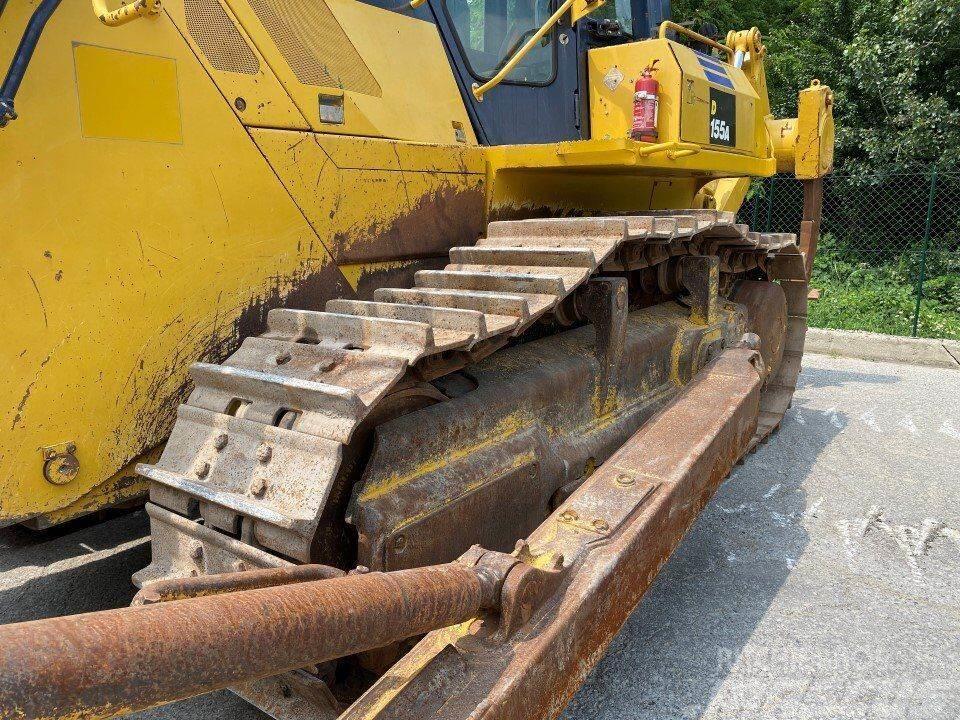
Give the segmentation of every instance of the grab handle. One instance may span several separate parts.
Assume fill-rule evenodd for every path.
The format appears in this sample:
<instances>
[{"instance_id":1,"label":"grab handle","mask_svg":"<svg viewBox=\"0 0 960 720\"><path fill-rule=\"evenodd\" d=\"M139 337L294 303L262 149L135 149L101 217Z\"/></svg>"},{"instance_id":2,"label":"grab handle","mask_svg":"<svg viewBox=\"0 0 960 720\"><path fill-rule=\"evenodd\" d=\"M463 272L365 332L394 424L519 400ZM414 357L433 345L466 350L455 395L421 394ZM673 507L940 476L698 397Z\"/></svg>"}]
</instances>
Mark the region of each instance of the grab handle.
<instances>
[{"instance_id":1,"label":"grab handle","mask_svg":"<svg viewBox=\"0 0 960 720\"><path fill-rule=\"evenodd\" d=\"M161 9L161 0L135 0L111 11L107 9L105 0L91 0L94 12L100 21L107 26L116 27L141 17L158 14Z\"/></svg>"}]
</instances>

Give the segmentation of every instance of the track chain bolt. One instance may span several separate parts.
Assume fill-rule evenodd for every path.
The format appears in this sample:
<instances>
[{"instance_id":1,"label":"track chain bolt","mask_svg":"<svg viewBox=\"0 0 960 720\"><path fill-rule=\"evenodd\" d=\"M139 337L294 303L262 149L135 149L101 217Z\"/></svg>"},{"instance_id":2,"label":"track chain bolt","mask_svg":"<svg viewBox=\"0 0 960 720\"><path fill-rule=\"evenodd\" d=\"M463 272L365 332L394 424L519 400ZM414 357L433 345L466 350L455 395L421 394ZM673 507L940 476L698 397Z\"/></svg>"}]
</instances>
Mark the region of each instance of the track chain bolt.
<instances>
[{"instance_id":1,"label":"track chain bolt","mask_svg":"<svg viewBox=\"0 0 960 720\"><path fill-rule=\"evenodd\" d=\"M257 478L251 484L250 489L250 493L258 498L263 496L266 492L267 488L267 484L265 478Z\"/></svg>"},{"instance_id":2,"label":"track chain bolt","mask_svg":"<svg viewBox=\"0 0 960 720\"><path fill-rule=\"evenodd\" d=\"M626 487L633 485L635 482L634 478L626 474L620 473L616 478L616 484Z\"/></svg>"},{"instance_id":3,"label":"track chain bolt","mask_svg":"<svg viewBox=\"0 0 960 720\"><path fill-rule=\"evenodd\" d=\"M592 525L597 531L604 532L608 531L610 527L606 521L601 518L598 518L593 521Z\"/></svg>"},{"instance_id":4,"label":"track chain bolt","mask_svg":"<svg viewBox=\"0 0 960 720\"><path fill-rule=\"evenodd\" d=\"M219 433L215 438L213 443L215 448L218 452L224 449L228 443L228 435L225 433Z\"/></svg>"},{"instance_id":5,"label":"track chain bolt","mask_svg":"<svg viewBox=\"0 0 960 720\"><path fill-rule=\"evenodd\" d=\"M271 460L272 456L272 447L268 445L261 445L258 449L257 454L257 458L261 463L266 464Z\"/></svg>"},{"instance_id":6,"label":"track chain bolt","mask_svg":"<svg viewBox=\"0 0 960 720\"><path fill-rule=\"evenodd\" d=\"M211 467L209 462L201 461L197 461L194 469L197 477L201 479L206 478L209 474Z\"/></svg>"},{"instance_id":7,"label":"track chain bolt","mask_svg":"<svg viewBox=\"0 0 960 720\"><path fill-rule=\"evenodd\" d=\"M290 361L292 357L289 352L282 352L276 356L275 361L277 365L281 365L285 364Z\"/></svg>"},{"instance_id":8,"label":"track chain bolt","mask_svg":"<svg viewBox=\"0 0 960 720\"><path fill-rule=\"evenodd\" d=\"M199 562L203 559L204 555L204 551L202 545L198 545L193 548L190 554L190 556L194 561Z\"/></svg>"}]
</instances>

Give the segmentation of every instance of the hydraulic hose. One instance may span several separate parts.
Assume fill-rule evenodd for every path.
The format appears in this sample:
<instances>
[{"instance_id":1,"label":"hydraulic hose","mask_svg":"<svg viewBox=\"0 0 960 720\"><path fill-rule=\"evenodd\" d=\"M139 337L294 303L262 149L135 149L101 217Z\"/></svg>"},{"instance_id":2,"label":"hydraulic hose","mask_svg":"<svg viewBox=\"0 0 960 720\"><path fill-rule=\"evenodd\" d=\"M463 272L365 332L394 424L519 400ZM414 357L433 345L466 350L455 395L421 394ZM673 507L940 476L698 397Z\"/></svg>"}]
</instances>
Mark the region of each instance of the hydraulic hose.
<instances>
[{"instance_id":1,"label":"hydraulic hose","mask_svg":"<svg viewBox=\"0 0 960 720\"><path fill-rule=\"evenodd\" d=\"M4 127L9 121L18 118L14 106L15 98L45 26L48 21L60 4L61 0L41 0L29 21L12 60L0 90L0 127ZM0 14L6 4L6 0L0 0Z\"/></svg>"}]
</instances>

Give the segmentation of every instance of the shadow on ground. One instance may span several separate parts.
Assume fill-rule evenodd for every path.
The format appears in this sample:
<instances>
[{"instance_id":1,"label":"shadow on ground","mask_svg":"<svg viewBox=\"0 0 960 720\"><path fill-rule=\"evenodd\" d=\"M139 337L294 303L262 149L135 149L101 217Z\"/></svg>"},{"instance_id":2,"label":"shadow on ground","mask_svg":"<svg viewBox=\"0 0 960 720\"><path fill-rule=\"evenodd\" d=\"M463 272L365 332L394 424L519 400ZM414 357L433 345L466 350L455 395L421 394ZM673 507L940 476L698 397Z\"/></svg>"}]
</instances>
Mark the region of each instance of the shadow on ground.
<instances>
[{"instance_id":1,"label":"shadow on ground","mask_svg":"<svg viewBox=\"0 0 960 720\"><path fill-rule=\"evenodd\" d=\"M578 694L572 699L562 718L618 718L670 720L691 720L702 717L811 540L801 521L810 510L803 484L820 454L848 423L843 412L813 410L798 399L783 421L780 431L730 475L685 538ZM900 380L894 376L803 370L801 387L819 388L846 384L893 384Z\"/></svg>"},{"instance_id":2,"label":"shadow on ground","mask_svg":"<svg viewBox=\"0 0 960 720\"><path fill-rule=\"evenodd\" d=\"M138 511L115 516L104 522L86 520L39 532L20 527L0 529L0 622L7 623L127 606L136 591L130 580L131 573L149 562L148 523L144 512Z\"/></svg>"}]
</instances>

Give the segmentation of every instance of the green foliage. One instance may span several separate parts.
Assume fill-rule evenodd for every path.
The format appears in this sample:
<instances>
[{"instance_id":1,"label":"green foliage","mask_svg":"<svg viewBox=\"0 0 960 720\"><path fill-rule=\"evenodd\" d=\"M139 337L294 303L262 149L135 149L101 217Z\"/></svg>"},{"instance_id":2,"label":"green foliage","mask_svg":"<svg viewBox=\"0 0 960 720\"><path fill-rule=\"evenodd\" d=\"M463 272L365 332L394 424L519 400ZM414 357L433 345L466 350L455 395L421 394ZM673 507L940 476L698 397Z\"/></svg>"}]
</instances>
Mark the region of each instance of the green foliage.
<instances>
[{"instance_id":1,"label":"green foliage","mask_svg":"<svg viewBox=\"0 0 960 720\"><path fill-rule=\"evenodd\" d=\"M862 329L896 335L911 335L916 302L917 265L922 255L920 248L904 253L896 260L863 258L848 248L838 247L835 238L825 234L817 255L811 286L821 290L821 298L810 303L810 326L843 329ZM960 262L955 254L942 253L929 255L923 301L920 306L918 336L925 337L960 339Z\"/></svg>"},{"instance_id":2,"label":"green foliage","mask_svg":"<svg viewBox=\"0 0 960 720\"><path fill-rule=\"evenodd\" d=\"M960 168L960 2L937 0L749 0L681 0L673 5L674 18L712 20L722 29L745 29L755 25L763 31L768 49L766 65L772 106L778 117L796 113L796 93L815 76L831 87L836 93L837 167L848 173L861 175L927 168L936 162L942 170Z\"/></svg>"}]
</instances>

